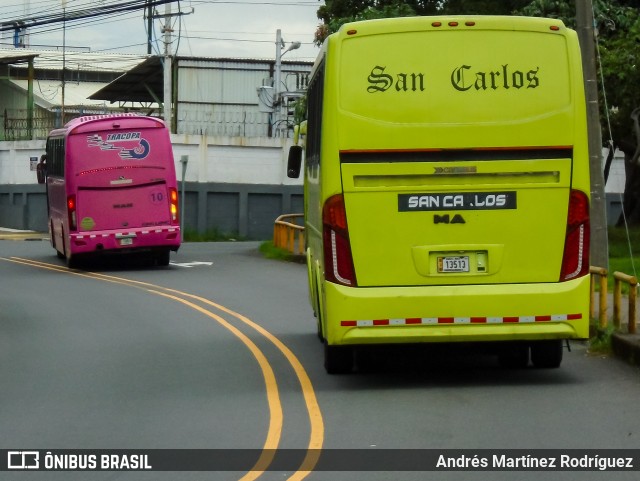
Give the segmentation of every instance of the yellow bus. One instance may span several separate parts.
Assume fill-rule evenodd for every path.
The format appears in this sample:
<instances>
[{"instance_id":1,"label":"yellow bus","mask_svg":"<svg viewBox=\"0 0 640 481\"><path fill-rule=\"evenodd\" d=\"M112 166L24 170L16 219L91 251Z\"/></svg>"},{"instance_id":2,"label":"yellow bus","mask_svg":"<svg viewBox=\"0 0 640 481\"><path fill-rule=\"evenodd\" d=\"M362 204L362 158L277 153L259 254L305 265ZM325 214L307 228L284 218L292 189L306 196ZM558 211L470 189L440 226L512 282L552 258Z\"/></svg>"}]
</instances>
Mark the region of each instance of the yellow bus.
<instances>
[{"instance_id":1,"label":"yellow bus","mask_svg":"<svg viewBox=\"0 0 640 481\"><path fill-rule=\"evenodd\" d=\"M566 340L588 338L590 201L586 114L580 51L576 34L559 20L502 16L398 18L349 23L327 38L315 63L308 91L304 172L305 218L310 299L325 348L325 367L329 373L349 372L353 367L354 349L363 345L436 342L482 342L496 347L500 363L511 367L559 367ZM289 177L300 176L302 146L293 146L289 158Z\"/></svg>"}]
</instances>

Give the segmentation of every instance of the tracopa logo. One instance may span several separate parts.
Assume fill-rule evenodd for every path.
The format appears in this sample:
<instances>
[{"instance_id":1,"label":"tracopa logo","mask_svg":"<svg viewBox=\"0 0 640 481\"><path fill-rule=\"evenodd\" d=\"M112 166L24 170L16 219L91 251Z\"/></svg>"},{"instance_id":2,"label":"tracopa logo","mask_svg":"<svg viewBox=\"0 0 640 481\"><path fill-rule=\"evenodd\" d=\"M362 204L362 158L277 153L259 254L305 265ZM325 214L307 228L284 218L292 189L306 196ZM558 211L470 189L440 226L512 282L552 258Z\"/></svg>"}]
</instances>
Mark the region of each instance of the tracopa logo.
<instances>
[{"instance_id":1,"label":"tracopa logo","mask_svg":"<svg viewBox=\"0 0 640 481\"><path fill-rule=\"evenodd\" d=\"M37 451L8 451L7 457L8 469L23 469L39 469L39 461L40 453Z\"/></svg>"}]
</instances>

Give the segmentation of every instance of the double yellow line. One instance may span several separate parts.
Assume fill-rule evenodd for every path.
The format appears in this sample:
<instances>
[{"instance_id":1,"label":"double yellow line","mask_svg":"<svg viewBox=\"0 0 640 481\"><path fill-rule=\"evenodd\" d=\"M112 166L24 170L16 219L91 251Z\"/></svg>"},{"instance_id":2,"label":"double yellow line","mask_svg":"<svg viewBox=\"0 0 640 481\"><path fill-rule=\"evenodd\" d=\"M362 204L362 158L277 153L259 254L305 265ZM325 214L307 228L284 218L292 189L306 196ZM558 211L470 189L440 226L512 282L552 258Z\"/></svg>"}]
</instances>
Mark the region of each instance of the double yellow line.
<instances>
[{"instance_id":1,"label":"double yellow line","mask_svg":"<svg viewBox=\"0 0 640 481\"><path fill-rule=\"evenodd\" d=\"M74 270L58 265L18 257L0 258L6 261L98 280L135 287L152 294L158 295L182 304L214 320L233 334L248 348L257 361L262 372L265 384L270 417L267 435L262 449L262 453L253 468L242 477L240 481L249 481L257 479L266 471L273 460L281 438L283 422L283 411L276 378L272 367L264 353L249 337L227 320L203 306L212 307L233 317L252 329L272 343L284 356L293 368L300 384L310 423L310 432L306 455L299 469L287 479L295 481L303 480L312 471L318 462L324 439L324 426L321 411L310 378L299 360L288 347L275 336L258 324L243 315L205 298L177 290L145 282L97 273Z\"/></svg>"}]
</instances>

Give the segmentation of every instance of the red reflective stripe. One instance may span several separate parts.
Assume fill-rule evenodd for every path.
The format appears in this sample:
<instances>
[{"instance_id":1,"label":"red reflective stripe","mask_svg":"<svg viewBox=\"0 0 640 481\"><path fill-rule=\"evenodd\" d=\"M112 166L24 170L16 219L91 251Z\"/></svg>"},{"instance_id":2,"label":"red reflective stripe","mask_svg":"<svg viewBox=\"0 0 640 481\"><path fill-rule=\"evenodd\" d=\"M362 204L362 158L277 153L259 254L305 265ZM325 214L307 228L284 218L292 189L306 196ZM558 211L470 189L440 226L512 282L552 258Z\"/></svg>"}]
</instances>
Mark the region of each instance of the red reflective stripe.
<instances>
[{"instance_id":1,"label":"red reflective stripe","mask_svg":"<svg viewBox=\"0 0 640 481\"><path fill-rule=\"evenodd\" d=\"M351 320L341 321L341 326L346 327L357 327L359 322L364 325L374 326L407 325L417 325L430 324L424 320L432 318L405 318L404 320L398 319L393 322L389 319L359 320L361 321ZM553 316L549 315L540 315L536 316L508 316L500 318L491 318L497 321L504 323L511 323L530 322L531 318L538 322L547 322L552 321ZM474 324L485 324L489 323L488 318L483 316L461 318L457 323L455 317L441 317L437 318L437 324L463 324L467 323ZM566 314L566 320L578 320L583 318L582 313ZM558 318L562 319L563 316L558 315Z\"/></svg>"}]
</instances>

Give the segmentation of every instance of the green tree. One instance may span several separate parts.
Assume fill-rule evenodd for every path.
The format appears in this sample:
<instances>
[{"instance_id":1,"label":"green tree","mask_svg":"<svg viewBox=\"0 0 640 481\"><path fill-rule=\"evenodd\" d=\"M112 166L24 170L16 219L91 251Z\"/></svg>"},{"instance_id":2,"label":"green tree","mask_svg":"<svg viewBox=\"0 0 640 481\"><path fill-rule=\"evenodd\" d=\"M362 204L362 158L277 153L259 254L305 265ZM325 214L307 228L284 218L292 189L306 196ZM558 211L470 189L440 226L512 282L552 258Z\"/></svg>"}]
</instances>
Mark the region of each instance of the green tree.
<instances>
[{"instance_id":1,"label":"green tree","mask_svg":"<svg viewBox=\"0 0 640 481\"><path fill-rule=\"evenodd\" d=\"M603 129L603 138L612 142L614 146L624 152L626 181L623 205L627 220L632 225L640 225L640 129L638 125L637 110L640 106L640 50L638 46L640 42L640 17L636 8L624 7L622 16L617 15L607 19L608 35L600 40L601 71L605 87L601 95L601 105L604 124ZM618 224L624 221L620 218Z\"/></svg>"},{"instance_id":2,"label":"green tree","mask_svg":"<svg viewBox=\"0 0 640 481\"><path fill-rule=\"evenodd\" d=\"M417 14L415 7L415 2L405 2L401 0L372 0L363 2L344 0L326 0L326 4L318 9L317 16L324 22L318 26L315 35L315 43L320 46L325 38L329 35L336 32L343 24L355 21L394 17L398 17L413 16Z\"/></svg>"},{"instance_id":3,"label":"green tree","mask_svg":"<svg viewBox=\"0 0 640 481\"><path fill-rule=\"evenodd\" d=\"M342 24L354 21L393 17L420 15L435 15L439 14L452 15L509 15L528 4L531 0L326 0L325 4L318 9L317 16L322 22L316 31L315 40L318 45L330 34L336 32Z\"/></svg>"},{"instance_id":4,"label":"green tree","mask_svg":"<svg viewBox=\"0 0 640 481\"><path fill-rule=\"evenodd\" d=\"M441 3L442 5L441 13L445 14L460 15L510 15L519 10L531 2L531 0L447 0Z\"/></svg>"}]
</instances>

